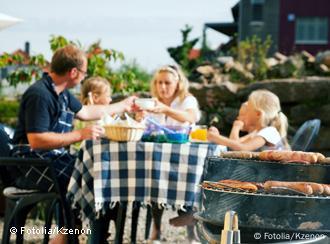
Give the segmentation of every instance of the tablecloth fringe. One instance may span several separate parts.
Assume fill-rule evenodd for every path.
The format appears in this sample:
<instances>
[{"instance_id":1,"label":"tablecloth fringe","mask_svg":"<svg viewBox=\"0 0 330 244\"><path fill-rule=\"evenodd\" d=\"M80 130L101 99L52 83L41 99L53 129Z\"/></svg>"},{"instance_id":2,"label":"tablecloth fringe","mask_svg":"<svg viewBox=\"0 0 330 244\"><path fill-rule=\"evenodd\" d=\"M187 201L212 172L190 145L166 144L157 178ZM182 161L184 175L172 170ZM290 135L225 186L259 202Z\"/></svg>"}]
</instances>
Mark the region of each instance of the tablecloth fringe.
<instances>
[{"instance_id":1,"label":"tablecloth fringe","mask_svg":"<svg viewBox=\"0 0 330 244\"><path fill-rule=\"evenodd\" d=\"M167 203L157 203L158 207L159 208L163 208L167 210L173 208L173 206L175 210L180 210L185 212L187 211L186 206L187 205L181 204L177 204L175 205ZM96 202L95 204L96 214L104 209L104 204L106 203L101 202ZM118 201L114 201L114 202L107 203L109 208L111 209L115 208L118 203L120 204L122 203ZM150 207L154 205L152 202L142 202L140 206L145 208L149 206Z\"/></svg>"},{"instance_id":2,"label":"tablecloth fringe","mask_svg":"<svg viewBox=\"0 0 330 244\"><path fill-rule=\"evenodd\" d=\"M185 212L187 211L187 210L184 204L178 204L174 205L166 203L158 203L158 208L163 208L167 210L173 208L173 207L177 210L181 210ZM105 213L104 204L105 203L97 202L99 203L95 203L96 211L94 212L96 220L97 219L101 216L101 215ZM90 220L86 215L85 217L83 211L80 211L79 217L83 220L83 228L87 229L91 228L90 224ZM114 202L110 202L108 205L109 208L112 209L117 205L117 203L121 204L121 202L116 201ZM150 202L143 202L142 204L141 202L141 207L145 208L149 206L150 207L154 205Z\"/></svg>"}]
</instances>

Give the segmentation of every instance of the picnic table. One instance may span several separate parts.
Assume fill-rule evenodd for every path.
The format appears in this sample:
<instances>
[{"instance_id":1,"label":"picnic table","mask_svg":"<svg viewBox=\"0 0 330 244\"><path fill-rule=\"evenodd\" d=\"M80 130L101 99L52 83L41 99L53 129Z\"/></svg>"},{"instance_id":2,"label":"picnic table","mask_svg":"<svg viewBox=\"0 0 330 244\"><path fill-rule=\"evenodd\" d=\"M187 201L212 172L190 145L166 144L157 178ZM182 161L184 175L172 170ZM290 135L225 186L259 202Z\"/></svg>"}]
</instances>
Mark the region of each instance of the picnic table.
<instances>
[{"instance_id":1,"label":"picnic table","mask_svg":"<svg viewBox=\"0 0 330 244\"><path fill-rule=\"evenodd\" d=\"M92 220L106 208L110 208L119 202L131 202L136 201L147 204L156 203L166 206L172 206L179 208L196 205L196 197L199 190L199 184L203 173L203 169L205 160L208 156L212 156L227 149L225 147L213 144L203 144L193 143L179 144L144 142L114 142L104 138L99 140L87 140L82 143L70 182L68 188L68 196L73 202L73 204L79 206L82 220L87 223Z\"/></svg>"}]
</instances>

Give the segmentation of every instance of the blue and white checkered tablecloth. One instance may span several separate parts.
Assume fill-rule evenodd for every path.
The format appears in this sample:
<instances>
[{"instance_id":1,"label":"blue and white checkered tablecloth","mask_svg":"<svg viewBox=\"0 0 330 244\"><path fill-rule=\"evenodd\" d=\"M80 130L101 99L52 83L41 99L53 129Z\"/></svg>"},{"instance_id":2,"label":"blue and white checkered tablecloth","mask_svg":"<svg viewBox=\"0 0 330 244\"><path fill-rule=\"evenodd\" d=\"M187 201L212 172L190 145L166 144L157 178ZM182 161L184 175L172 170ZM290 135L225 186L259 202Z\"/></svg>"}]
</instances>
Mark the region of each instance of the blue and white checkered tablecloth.
<instances>
[{"instance_id":1,"label":"blue and white checkered tablecloth","mask_svg":"<svg viewBox=\"0 0 330 244\"><path fill-rule=\"evenodd\" d=\"M217 154L225 148L212 144L177 144L142 142L113 142L106 139L100 140L88 140L82 143L72 176L68 188L68 197L72 199L74 204L78 204L81 209L81 216L83 220L94 218L96 213L104 207L108 207L117 202L130 201L139 201L143 203L149 203L154 202L160 204L169 205L177 207L188 206L193 206L195 198L203 172L203 168L206 157Z\"/></svg>"}]
</instances>

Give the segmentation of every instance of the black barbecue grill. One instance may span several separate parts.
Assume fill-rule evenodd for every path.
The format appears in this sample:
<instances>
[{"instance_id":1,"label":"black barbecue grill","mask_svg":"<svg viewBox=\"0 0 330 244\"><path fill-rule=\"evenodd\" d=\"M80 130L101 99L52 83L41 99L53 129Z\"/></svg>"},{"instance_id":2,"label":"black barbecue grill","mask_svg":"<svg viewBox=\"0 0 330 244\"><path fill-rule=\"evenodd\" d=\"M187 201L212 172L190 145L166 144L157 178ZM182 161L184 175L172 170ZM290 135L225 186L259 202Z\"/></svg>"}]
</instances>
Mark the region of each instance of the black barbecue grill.
<instances>
[{"instance_id":1,"label":"black barbecue grill","mask_svg":"<svg viewBox=\"0 0 330 244\"><path fill-rule=\"evenodd\" d=\"M221 189L210 186L205 186L202 190L202 211L196 214L196 218L200 220L206 229L215 236L219 235L223 225L225 213L230 210L236 211L239 216L239 221L242 243L257 243L286 241L288 236L293 240L306 239L307 234L316 237L322 235L326 235L330 236L330 197L324 196L307 196L294 192L286 191L282 194L274 193L269 193L259 190L255 193L242 190L227 188ZM205 168L204 180L211 181L217 181L225 179L230 179L254 182L264 182L268 180L295 181L306 181L326 184L330 183L330 165L314 164L316 165L306 165L298 163L284 163L245 159L234 159L214 157L209 157L206 163ZM283 238L270 239L267 233L281 234ZM260 233L261 238L255 238L255 233Z\"/></svg>"}]
</instances>

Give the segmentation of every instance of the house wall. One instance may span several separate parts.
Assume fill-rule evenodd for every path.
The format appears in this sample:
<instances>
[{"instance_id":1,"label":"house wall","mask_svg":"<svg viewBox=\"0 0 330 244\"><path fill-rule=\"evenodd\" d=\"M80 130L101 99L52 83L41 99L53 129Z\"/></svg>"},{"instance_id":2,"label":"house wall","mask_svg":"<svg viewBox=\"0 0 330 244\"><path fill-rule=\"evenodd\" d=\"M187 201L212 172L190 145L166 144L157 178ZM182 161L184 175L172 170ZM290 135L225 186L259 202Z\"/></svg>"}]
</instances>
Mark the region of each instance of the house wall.
<instances>
[{"instance_id":1,"label":"house wall","mask_svg":"<svg viewBox=\"0 0 330 244\"><path fill-rule=\"evenodd\" d=\"M285 54L289 54L295 51L305 50L313 54L315 54L319 51L330 49L330 43L329 39L330 33L330 23L328 22L328 43L323 45L303 45L295 44L295 19L298 17L327 17L330 22L330 0L289 0L280 0L280 20L279 47L279 51ZM291 21L288 20L288 14L292 14L296 17Z\"/></svg>"},{"instance_id":2,"label":"house wall","mask_svg":"<svg viewBox=\"0 0 330 244\"><path fill-rule=\"evenodd\" d=\"M272 45L270 51L272 53L278 50L279 31L279 0L265 0L263 11L263 22L252 22L252 6L250 0L241 0L240 3L239 36L240 41L245 39L254 35L258 36L265 40L268 35L270 35L272 40Z\"/></svg>"}]
</instances>

